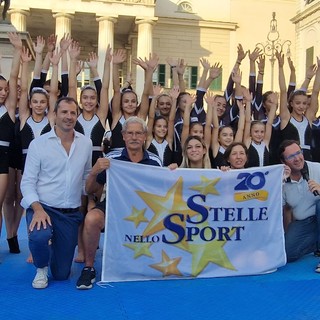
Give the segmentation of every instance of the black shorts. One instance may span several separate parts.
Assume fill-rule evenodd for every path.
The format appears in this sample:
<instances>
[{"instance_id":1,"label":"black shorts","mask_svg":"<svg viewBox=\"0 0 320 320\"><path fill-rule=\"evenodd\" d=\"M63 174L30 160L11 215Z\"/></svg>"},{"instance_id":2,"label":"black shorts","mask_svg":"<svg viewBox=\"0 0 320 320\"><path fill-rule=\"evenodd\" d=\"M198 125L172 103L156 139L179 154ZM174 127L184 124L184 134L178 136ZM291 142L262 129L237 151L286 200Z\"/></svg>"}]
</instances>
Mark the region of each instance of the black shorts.
<instances>
[{"instance_id":1,"label":"black shorts","mask_svg":"<svg viewBox=\"0 0 320 320\"><path fill-rule=\"evenodd\" d=\"M20 129L20 122L18 118L17 117L15 124L14 135L14 139L10 142L9 151L9 167L19 170L22 170L23 166L22 157L22 147Z\"/></svg>"},{"instance_id":2,"label":"black shorts","mask_svg":"<svg viewBox=\"0 0 320 320\"><path fill-rule=\"evenodd\" d=\"M95 207L92 209L98 209L102 211L105 216L106 200L104 199L103 201L99 202L97 202ZM105 229L104 227L101 231L103 234L105 230Z\"/></svg>"},{"instance_id":3,"label":"black shorts","mask_svg":"<svg viewBox=\"0 0 320 320\"><path fill-rule=\"evenodd\" d=\"M0 147L0 174L8 174L9 172L9 148L5 147Z\"/></svg>"},{"instance_id":4,"label":"black shorts","mask_svg":"<svg viewBox=\"0 0 320 320\"><path fill-rule=\"evenodd\" d=\"M23 164L22 157L23 157L21 148L20 148L13 143L12 147L10 144L9 153L9 167L20 170L22 170Z\"/></svg>"},{"instance_id":5,"label":"black shorts","mask_svg":"<svg viewBox=\"0 0 320 320\"><path fill-rule=\"evenodd\" d=\"M105 215L106 204L106 200L104 199L103 201L99 202L97 202L95 207L93 208L95 209L97 209L101 210Z\"/></svg>"}]
</instances>

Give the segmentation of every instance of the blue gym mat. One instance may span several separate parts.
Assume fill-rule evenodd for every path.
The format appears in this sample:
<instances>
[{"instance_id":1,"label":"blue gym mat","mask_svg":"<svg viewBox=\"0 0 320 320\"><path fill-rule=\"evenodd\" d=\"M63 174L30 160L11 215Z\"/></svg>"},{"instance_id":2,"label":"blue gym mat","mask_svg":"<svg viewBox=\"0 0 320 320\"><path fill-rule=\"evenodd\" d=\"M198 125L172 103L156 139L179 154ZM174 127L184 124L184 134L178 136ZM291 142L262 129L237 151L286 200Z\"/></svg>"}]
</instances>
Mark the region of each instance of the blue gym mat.
<instances>
[{"instance_id":1,"label":"blue gym mat","mask_svg":"<svg viewBox=\"0 0 320 320\"><path fill-rule=\"evenodd\" d=\"M277 271L267 275L220 278L185 280L174 280L114 283L102 287L95 284L93 289L85 291L78 290L74 287L84 264L73 263L71 278L66 281L54 281L50 280L48 288L41 290L32 289L31 283L35 274L35 267L25 262L28 255L26 228L24 218L20 226L19 242L22 253L15 255L8 252L5 234L2 235L0 242L0 319L48 319L110 319L114 320L121 319L161 319L165 320L178 319L188 320L199 319L216 319L231 320L235 319L258 320L320 320L320 274L315 274L314 269L319 259L310 254L297 262L288 264ZM101 274L102 240L97 254L96 265L99 280Z\"/></svg>"}]
</instances>

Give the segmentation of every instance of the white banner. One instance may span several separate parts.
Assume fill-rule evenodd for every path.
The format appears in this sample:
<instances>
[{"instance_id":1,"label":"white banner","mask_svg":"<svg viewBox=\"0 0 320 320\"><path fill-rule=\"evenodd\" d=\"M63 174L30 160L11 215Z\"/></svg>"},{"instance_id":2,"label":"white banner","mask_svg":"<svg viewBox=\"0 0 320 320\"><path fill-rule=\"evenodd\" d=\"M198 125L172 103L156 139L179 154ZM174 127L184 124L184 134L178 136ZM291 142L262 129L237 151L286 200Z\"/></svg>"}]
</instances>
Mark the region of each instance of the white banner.
<instances>
[{"instance_id":1,"label":"white banner","mask_svg":"<svg viewBox=\"0 0 320 320\"><path fill-rule=\"evenodd\" d=\"M284 244L284 234L282 222L282 182L283 166L281 165L223 172L213 169L178 169L171 171L167 168L147 166L115 160L111 160L110 168L107 172L106 205L106 221L101 282L219 277L228 276L253 275L273 271L286 263Z\"/></svg>"}]
</instances>

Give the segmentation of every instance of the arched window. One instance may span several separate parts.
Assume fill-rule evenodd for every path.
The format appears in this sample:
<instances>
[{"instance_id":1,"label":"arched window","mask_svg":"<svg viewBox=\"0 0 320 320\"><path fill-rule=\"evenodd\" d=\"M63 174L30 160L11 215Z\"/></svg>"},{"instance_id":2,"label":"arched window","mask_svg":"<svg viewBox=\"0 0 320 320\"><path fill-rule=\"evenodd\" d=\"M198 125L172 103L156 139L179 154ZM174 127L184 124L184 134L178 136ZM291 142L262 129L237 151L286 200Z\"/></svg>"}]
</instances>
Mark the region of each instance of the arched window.
<instances>
[{"instance_id":1,"label":"arched window","mask_svg":"<svg viewBox=\"0 0 320 320\"><path fill-rule=\"evenodd\" d=\"M179 3L178 7L178 11L181 12L191 13L193 12L192 7L190 3L186 1L181 1L183 2Z\"/></svg>"}]
</instances>

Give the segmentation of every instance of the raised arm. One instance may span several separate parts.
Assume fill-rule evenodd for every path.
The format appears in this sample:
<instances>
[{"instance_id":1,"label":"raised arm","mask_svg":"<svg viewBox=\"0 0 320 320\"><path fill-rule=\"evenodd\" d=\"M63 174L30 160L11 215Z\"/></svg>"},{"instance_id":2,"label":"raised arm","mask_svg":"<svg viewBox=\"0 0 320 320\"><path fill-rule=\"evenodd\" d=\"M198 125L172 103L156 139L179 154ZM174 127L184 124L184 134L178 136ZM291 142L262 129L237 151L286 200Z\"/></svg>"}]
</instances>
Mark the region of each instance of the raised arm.
<instances>
[{"instance_id":1,"label":"raised arm","mask_svg":"<svg viewBox=\"0 0 320 320\"><path fill-rule=\"evenodd\" d=\"M287 59L290 70L290 77L288 86L287 91L287 98L289 99L290 94L295 90L296 86L296 76L295 67L293 62L291 58L289 56Z\"/></svg>"},{"instance_id":2,"label":"raised arm","mask_svg":"<svg viewBox=\"0 0 320 320\"><path fill-rule=\"evenodd\" d=\"M234 142L243 142L245 123L246 111L247 105L250 110L250 99L248 104L245 99L243 100L238 100L236 101L239 111L239 119L236 134L235 132Z\"/></svg>"},{"instance_id":3,"label":"raised arm","mask_svg":"<svg viewBox=\"0 0 320 320\"><path fill-rule=\"evenodd\" d=\"M66 73L68 73L68 49L72 42L72 40L70 37L69 33L65 34L64 35L60 41L60 46L61 64L61 74Z\"/></svg>"},{"instance_id":4,"label":"raised arm","mask_svg":"<svg viewBox=\"0 0 320 320\"><path fill-rule=\"evenodd\" d=\"M102 83L100 102L100 105L97 111L97 114L100 119L104 124L105 122L108 114L109 106L109 95L110 75L110 66L112 58L111 53L111 48L109 44L106 51L106 52L104 64L104 69Z\"/></svg>"},{"instance_id":5,"label":"raised arm","mask_svg":"<svg viewBox=\"0 0 320 320\"><path fill-rule=\"evenodd\" d=\"M305 79L301 86L301 90L306 91L308 91L307 90L312 79L315 75L317 70L317 64L314 64L310 66L306 69L306 74Z\"/></svg>"},{"instance_id":6,"label":"raised arm","mask_svg":"<svg viewBox=\"0 0 320 320\"><path fill-rule=\"evenodd\" d=\"M112 117L114 121L118 121L120 117L121 113L121 95L120 88L119 71L119 67L125 60L126 62L126 50L124 49L117 49L119 50L115 50L112 57L113 71L112 75L113 79L113 89L112 110Z\"/></svg>"},{"instance_id":7,"label":"raised arm","mask_svg":"<svg viewBox=\"0 0 320 320\"><path fill-rule=\"evenodd\" d=\"M211 134L211 147L213 154L215 158L217 154L220 146L218 138L219 134L219 122L217 110L217 105L216 96L211 92L207 92L206 97L205 95L205 100L207 104L207 114L211 113L212 115L212 121L209 122L211 122L213 126ZM211 109L211 111L208 110Z\"/></svg>"},{"instance_id":8,"label":"raised arm","mask_svg":"<svg viewBox=\"0 0 320 320\"><path fill-rule=\"evenodd\" d=\"M70 64L69 77L69 97L71 97L77 100L77 73L76 75L77 62L81 52L79 43L73 40L69 47Z\"/></svg>"},{"instance_id":9,"label":"raised arm","mask_svg":"<svg viewBox=\"0 0 320 320\"><path fill-rule=\"evenodd\" d=\"M253 115L255 120L259 120L265 118L265 109L262 105L263 87L263 82L265 66L265 56L261 54L258 58L257 64L258 68L258 74L256 86L255 90L255 94L254 98L252 102Z\"/></svg>"},{"instance_id":10,"label":"raised arm","mask_svg":"<svg viewBox=\"0 0 320 320\"><path fill-rule=\"evenodd\" d=\"M169 115L168 124L168 130L167 137L166 139L172 151L173 147L174 133L174 123L176 112L177 99L180 93L179 86L175 86L170 90L169 94L172 100L172 104Z\"/></svg>"},{"instance_id":11,"label":"raised arm","mask_svg":"<svg viewBox=\"0 0 320 320\"><path fill-rule=\"evenodd\" d=\"M99 76L97 68L98 64L98 57L96 53L94 52L90 52L89 55L88 59L86 60L86 64L87 64L90 70L90 73L93 79L96 88L98 100L99 104L101 98L100 98L102 86L102 81L100 78L100 74Z\"/></svg>"},{"instance_id":12,"label":"raised arm","mask_svg":"<svg viewBox=\"0 0 320 320\"><path fill-rule=\"evenodd\" d=\"M250 141L249 146L251 142L250 132L251 126L251 110L252 98L252 94L249 89L245 88L244 90L243 88L243 98L242 100L238 100L236 101L238 109L239 119L238 123L237 130L235 133L234 142L243 142L246 144L245 140L246 140ZM249 134L245 131L248 130L250 136L245 138L245 135Z\"/></svg>"},{"instance_id":13,"label":"raised arm","mask_svg":"<svg viewBox=\"0 0 320 320\"><path fill-rule=\"evenodd\" d=\"M287 95L285 78L284 73L284 54L281 52L276 52L276 57L278 61L279 69L279 77L280 97L280 109L281 129L282 129L286 127L290 119L290 112L287 105Z\"/></svg>"},{"instance_id":14,"label":"raised arm","mask_svg":"<svg viewBox=\"0 0 320 320\"><path fill-rule=\"evenodd\" d=\"M239 69L232 71L232 79L235 84L235 97L242 98L243 96L242 88L241 85L242 77L242 73Z\"/></svg>"},{"instance_id":15,"label":"raised arm","mask_svg":"<svg viewBox=\"0 0 320 320\"><path fill-rule=\"evenodd\" d=\"M271 104L269 113L268 114L268 121L267 119L265 134L264 141L268 149L269 149L269 144L271 139L272 131L272 127L276 114L277 107L279 98L277 93L274 93L274 92L269 95L270 104Z\"/></svg>"},{"instance_id":16,"label":"raised arm","mask_svg":"<svg viewBox=\"0 0 320 320\"><path fill-rule=\"evenodd\" d=\"M128 89L131 90L129 89L133 90L133 85L134 81L132 77L132 72L128 72L126 76L126 80L124 82L122 86L121 91Z\"/></svg>"},{"instance_id":17,"label":"raised arm","mask_svg":"<svg viewBox=\"0 0 320 320\"><path fill-rule=\"evenodd\" d=\"M265 67L265 57L264 55L260 55L257 62L258 70L258 74L257 81L259 82L263 82Z\"/></svg>"},{"instance_id":18,"label":"raised arm","mask_svg":"<svg viewBox=\"0 0 320 320\"><path fill-rule=\"evenodd\" d=\"M147 66L145 70L145 81L143 93L141 99L140 109L137 116L145 120L147 116L149 108L149 99L150 87L152 87L152 77L153 73L157 67L158 65L159 57L155 54L150 54L149 59L145 60Z\"/></svg>"},{"instance_id":19,"label":"raised arm","mask_svg":"<svg viewBox=\"0 0 320 320\"><path fill-rule=\"evenodd\" d=\"M61 56L61 50L60 53L58 47L53 53L52 58L51 56L50 61L52 65L52 74L50 83L49 104L49 108L47 116L52 127L54 123L54 108L56 101L58 98L58 67Z\"/></svg>"},{"instance_id":20,"label":"raised arm","mask_svg":"<svg viewBox=\"0 0 320 320\"><path fill-rule=\"evenodd\" d=\"M42 66L42 56L43 50L45 46L45 41L43 37L41 36L37 36L36 41L33 45L33 47L35 54L35 60L33 76L34 79L40 79L40 77Z\"/></svg>"},{"instance_id":21,"label":"raised arm","mask_svg":"<svg viewBox=\"0 0 320 320\"><path fill-rule=\"evenodd\" d=\"M256 61L258 57L262 54L262 50L257 47L255 47L255 48L252 52L248 51L248 55L250 63L249 82L249 89L252 94L253 94L253 98L255 99L256 91Z\"/></svg>"},{"instance_id":22,"label":"raised arm","mask_svg":"<svg viewBox=\"0 0 320 320\"><path fill-rule=\"evenodd\" d=\"M19 110L20 128L23 128L25 122L30 115L31 112L29 107L28 98L28 65L32 58L30 54L29 53L29 49L23 47L21 53L21 64L22 62L21 71L21 91L19 103Z\"/></svg>"},{"instance_id":23,"label":"raised arm","mask_svg":"<svg viewBox=\"0 0 320 320\"><path fill-rule=\"evenodd\" d=\"M148 115L148 119L147 124L148 128L146 144L146 150L149 147L153 139L153 130L156 113L156 107L157 101L159 96L163 90L161 86L161 85L158 84L153 86L153 94L152 101L151 101Z\"/></svg>"},{"instance_id":24,"label":"raised arm","mask_svg":"<svg viewBox=\"0 0 320 320\"><path fill-rule=\"evenodd\" d=\"M43 61L41 73L41 77L42 87L46 79L47 75L50 65L50 59L56 47L57 37L57 35L51 34L47 39L47 53Z\"/></svg>"},{"instance_id":25,"label":"raised arm","mask_svg":"<svg viewBox=\"0 0 320 320\"><path fill-rule=\"evenodd\" d=\"M98 55L94 52L90 52L89 55L89 57L86 62L89 67L91 75L92 75L93 79L100 78L97 68L98 64ZM108 44L107 51L110 51L110 47ZM108 58L112 58L111 56L111 52L109 52L110 57Z\"/></svg>"},{"instance_id":26,"label":"raised arm","mask_svg":"<svg viewBox=\"0 0 320 320\"><path fill-rule=\"evenodd\" d=\"M206 59L205 58L201 58L200 60L201 66L202 64L203 70L198 84L198 88L200 88L204 89L206 84L206 81L209 69L210 69L210 62Z\"/></svg>"},{"instance_id":27,"label":"raised arm","mask_svg":"<svg viewBox=\"0 0 320 320\"><path fill-rule=\"evenodd\" d=\"M320 59L318 56L317 59L317 67L316 71L315 78L312 91L310 105L307 109L306 112L306 117L308 118L309 122L312 122L315 118L318 110L319 104L318 99L320 87Z\"/></svg>"},{"instance_id":28,"label":"raised arm","mask_svg":"<svg viewBox=\"0 0 320 320\"><path fill-rule=\"evenodd\" d=\"M22 42L20 36L16 33L8 33L8 36L10 41L14 48L14 50L12 62L10 75L9 82L9 93L7 98L5 102L5 104L12 121L15 121L15 112L17 104L17 82L20 65L20 57L22 49Z\"/></svg>"},{"instance_id":29,"label":"raised arm","mask_svg":"<svg viewBox=\"0 0 320 320\"><path fill-rule=\"evenodd\" d=\"M296 82L296 72L294 64L291 58L289 57L287 58L290 70L290 74L289 85L291 84L295 86Z\"/></svg>"},{"instance_id":30,"label":"raised arm","mask_svg":"<svg viewBox=\"0 0 320 320\"><path fill-rule=\"evenodd\" d=\"M194 102L195 104L196 99L195 95L191 95L187 94L186 97L186 103L183 118L183 127L181 135L181 145L183 146L185 142L189 135L190 131L190 116L192 109Z\"/></svg>"},{"instance_id":31,"label":"raised arm","mask_svg":"<svg viewBox=\"0 0 320 320\"><path fill-rule=\"evenodd\" d=\"M206 122L204 128L204 138L207 148L207 150L211 143L212 127L212 107L209 107L208 100L213 99L214 99L215 96L214 96L213 92L208 91L205 96L204 98L207 104Z\"/></svg>"},{"instance_id":32,"label":"raised arm","mask_svg":"<svg viewBox=\"0 0 320 320\"><path fill-rule=\"evenodd\" d=\"M248 51L245 52L241 44L238 44L237 49L237 59L235 64L233 68L233 70L239 68L242 62L246 56L248 52Z\"/></svg>"},{"instance_id":33,"label":"raised arm","mask_svg":"<svg viewBox=\"0 0 320 320\"><path fill-rule=\"evenodd\" d=\"M186 87L185 82L183 76L184 78L184 73L187 66L187 65L184 60L185 59L178 59L178 64L176 69L178 76L179 84L179 88L180 92L184 92L186 91Z\"/></svg>"},{"instance_id":34,"label":"raised arm","mask_svg":"<svg viewBox=\"0 0 320 320\"><path fill-rule=\"evenodd\" d=\"M246 51L245 53L241 44L238 44L237 51L237 59L234 66L231 71L226 88L224 93L227 104L230 108L231 106L231 105L230 101L233 93L233 89L234 83L232 79L232 74L238 70L240 66L242 61L245 57L247 53ZM230 121L230 119L227 120Z\"/></svg>"},{"instance_id":35,"label":"raised arm","mask_svg":"<svg viewBox=\"0 0 320 320\"><path fill-rule=\"evenodd\" d=\"M179 82L178 73L177 71L178 59L170 58L172 57L167 57L166 61L170 67L171 72L172 74L172 78L173 86L179 86Z\"/></svg>"},{"instance_id":36,"label":"raised arm","mask_svg":"<svg viewBox=\"0 0 320 320\"><path fill-rule=\"evenodd\" d=\"M251 130L251 120L252 122L251 115L251 103L250 92L247 90L243 90L245 99L244 97L243 103L239 102L238 101L238 106L244 108L243 105L245 105L245 109L243 109L244 111L245 119L243 135L243 143L245 144L248 149L252 141L250 132ZM237 133L239 132L240 135L239 127ZM242 127L243 129L243 124Z\"/></svg>"},{"instance_id":37,"label":"raised arm","mask_svg":"<svg viewBox=\"0 0 320 320\"><path fill-rule=\"evenodd\" d=\"M250 73L256 74L256 61L258 57L262 54L262 50L257 47L255 47L255 49L251 52L249 49L248 54L248 55L250 63Z\"/></svg>"},{"instance_id":38,"label":"raised arm","mask_svg":"<svg viewBox=\"0 0 320 320\"><path fill-rule=\"evenodd\" d=\"M210 67L209 71L209 75L204 84L203 89L207 90L210 86L212 82L220 76L222 72L222 66L219 62ZM200 88L200 85L199 86Z\"/></svg>"},{"instance_id":39,"label":"raised arm","mask_svg":"<svg viewBox=\"0 0 320 320\"><path fill-rule=\"evenodd\" d=\"M196 117L200 123L201 122L204 125L206 121L206 113L203 106L204 104L204 96L212 81L220 75L222 71L222 67L219 63L215 63L214 65L210 67L209 62L203 58L201 62L204 68L202 77L201 78L197 87L196 94L196 101L192 110L191 118L192 117ZM208 79L204 79L205 75L207 75L208 71L206 71L209 66L209 74Z\"/></svg>"},{"instance_id":40,"label":"raised arm","mask_svg":"<svg viewBox=\"0 0 320 320\"><path fill-rule=\"evenodd\" d=\"M66 34L64 34L64 35L60 41L60 45L61 65L61 96L67 96L68 94L69 86L68 65L68 49L72 41L68 33Z\"/></svg>"}]
</instances>

